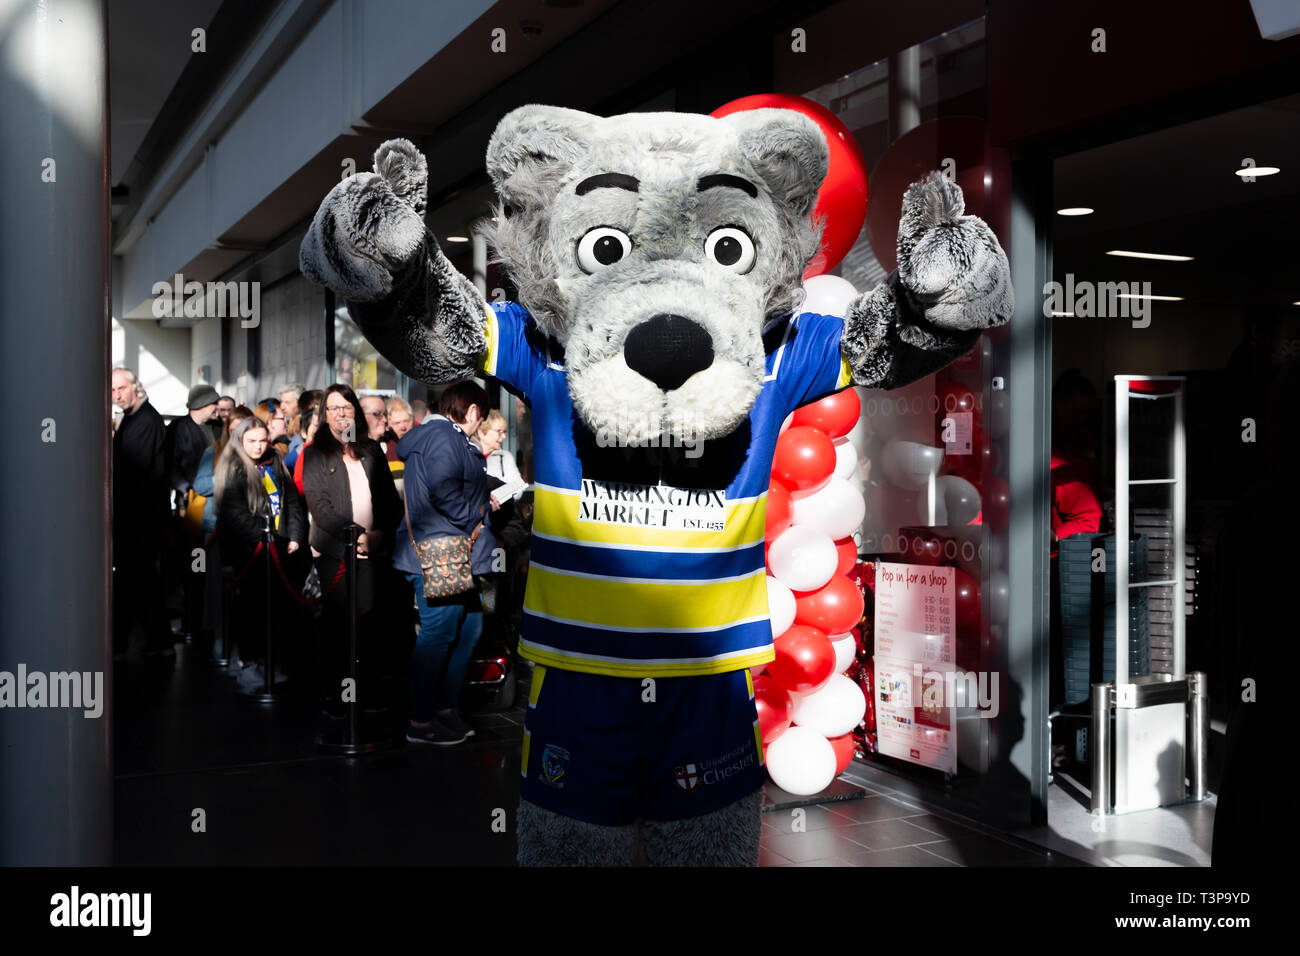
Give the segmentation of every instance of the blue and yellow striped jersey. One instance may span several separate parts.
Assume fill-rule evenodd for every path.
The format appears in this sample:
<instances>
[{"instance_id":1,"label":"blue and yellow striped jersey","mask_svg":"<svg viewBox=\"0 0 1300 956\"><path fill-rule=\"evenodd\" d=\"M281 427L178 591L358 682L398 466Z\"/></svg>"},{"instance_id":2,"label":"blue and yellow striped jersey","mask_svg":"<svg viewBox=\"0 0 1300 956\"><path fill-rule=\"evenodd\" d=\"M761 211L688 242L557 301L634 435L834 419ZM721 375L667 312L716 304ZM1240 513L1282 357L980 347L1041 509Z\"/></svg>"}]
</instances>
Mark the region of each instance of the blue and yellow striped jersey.
<instances>
[{"instance_id":1,"label":"blue and yellow striped jersey","mask_svg":"<svg viewBox=\"0 0 1300 956\"><path fill-rule=\"evenodd\" d=\"M793 409L849 385L852 377L839 349L843 319L813 314L788 317L766 332L766 380L747 419L730 435L693 449L604 447L572 410L561 347L541 333L525 309L515 303L493 303L485 313L487 345L479 369L526 399L532 407L535 483L534 527L519 649L524 658L558 668L606 675L667 677L721 673L767 663L774 658L768 614L764 553L765 505L772 459L781 424Z\"/></svg>"}]
</instances>

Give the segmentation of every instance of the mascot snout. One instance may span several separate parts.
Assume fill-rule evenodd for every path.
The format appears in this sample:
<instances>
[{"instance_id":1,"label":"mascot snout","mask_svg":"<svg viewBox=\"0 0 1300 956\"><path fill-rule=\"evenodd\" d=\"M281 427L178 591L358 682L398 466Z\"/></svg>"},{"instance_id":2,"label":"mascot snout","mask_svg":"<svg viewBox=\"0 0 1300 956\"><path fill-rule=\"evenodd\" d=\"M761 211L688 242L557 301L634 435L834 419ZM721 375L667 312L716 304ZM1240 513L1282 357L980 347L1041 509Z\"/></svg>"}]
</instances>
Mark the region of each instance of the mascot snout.
<instances>
[{"instance_id":1,"label":"mascot snout","mask_svg":"<svg viewBox=\"0 0 1300 956\"><path fill-rule=\"evenodd\" d=\"M701 324L683 316L674 314L657 314L632 329L624 343L624 356L627 366L667 392L680 387L694 374L710 367L714 361L713 339Z\"/></svg>"}]
</instances>

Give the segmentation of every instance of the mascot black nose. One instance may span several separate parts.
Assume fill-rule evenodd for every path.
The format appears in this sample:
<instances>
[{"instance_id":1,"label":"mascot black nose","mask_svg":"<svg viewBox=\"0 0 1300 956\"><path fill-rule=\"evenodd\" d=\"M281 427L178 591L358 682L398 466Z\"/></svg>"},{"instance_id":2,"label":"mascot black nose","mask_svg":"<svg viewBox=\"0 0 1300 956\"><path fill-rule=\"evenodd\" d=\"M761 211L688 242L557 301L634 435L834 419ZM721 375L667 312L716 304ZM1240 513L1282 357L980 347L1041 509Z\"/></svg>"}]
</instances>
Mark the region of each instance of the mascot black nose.
<instances>
[{"instance_id":1,"label":"mascot black nose","mask_svg":"<svg viewBox=\"0 0 1300 956\"><path fill-rule=\"evenodd\" d=\"M697 372L709 367L714 359L713 343L710 335L700 324L682 316L671 314L658 314L640 324L629 333L624 343L624 356L628 366L666 391L678 388Z\"/></svg>"}]
</instances>

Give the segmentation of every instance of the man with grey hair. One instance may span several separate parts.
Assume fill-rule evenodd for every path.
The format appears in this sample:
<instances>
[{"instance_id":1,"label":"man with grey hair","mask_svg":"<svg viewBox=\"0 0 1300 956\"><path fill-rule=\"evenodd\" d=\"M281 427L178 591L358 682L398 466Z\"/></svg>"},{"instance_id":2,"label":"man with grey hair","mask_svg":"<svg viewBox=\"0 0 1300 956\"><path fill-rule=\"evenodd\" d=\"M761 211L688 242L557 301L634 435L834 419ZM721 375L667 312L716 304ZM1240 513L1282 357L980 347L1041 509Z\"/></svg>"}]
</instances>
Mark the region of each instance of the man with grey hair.
<instances>
[{"instance_id":1,"label":"man with grey hair","mask_svg":"<svg viewBox=\"0 0 1300 956\"><path fill-rule=\"evenodd\" d=\"M134 371L120 366L111 372L111 398L123 415L113 434L112 544L113 548L113 635L115 656L125 655L136 619L141 621L145 631L147 651L161 653L171 649L172 637L162 604L162 586L156 566L168 515L164 420L150 402Z\"/></svg>"},{"instance_id":2,"label":"man with grey hair","mask_svg":"<svg viewBox=\"0 0 1300 956\"><path fill-rule=\"evenodd\" d=\"M282 411L287 425L293 418L299 414L299 399L306 386L300 383L291 383L280 388L277 393Z\"/></svg>"}]
</instances>

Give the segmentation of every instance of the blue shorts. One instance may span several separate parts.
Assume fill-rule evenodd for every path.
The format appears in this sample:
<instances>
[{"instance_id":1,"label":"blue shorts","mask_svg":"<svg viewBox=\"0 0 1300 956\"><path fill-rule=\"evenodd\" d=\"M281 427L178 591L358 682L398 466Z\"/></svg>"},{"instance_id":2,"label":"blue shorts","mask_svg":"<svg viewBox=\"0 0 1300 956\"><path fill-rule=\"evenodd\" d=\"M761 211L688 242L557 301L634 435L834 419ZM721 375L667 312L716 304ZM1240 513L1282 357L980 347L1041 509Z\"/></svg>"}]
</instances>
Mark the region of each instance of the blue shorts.
<instances>
[{"instance_id":1,"label":"blue shorts","mask_svg":"<svg viewBox=\"0 0 1300 956\"><path fill-rule=\"evenodd\" d=\"M655 678L651 688L644 677L623 678L554 669L538 664L533 675L523 741L521 798L546 809L596 824L618 826L644 819L665 821L688 818L719 810L762 786L765 774L751 675L747 669L717 675Z\"/></svg>"}]
</instances>

